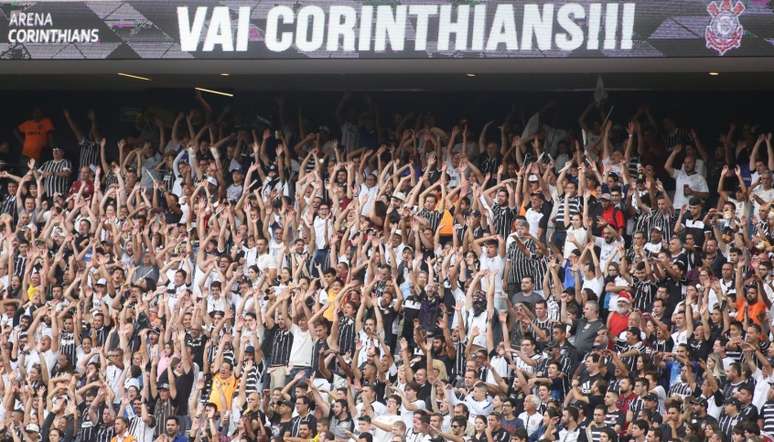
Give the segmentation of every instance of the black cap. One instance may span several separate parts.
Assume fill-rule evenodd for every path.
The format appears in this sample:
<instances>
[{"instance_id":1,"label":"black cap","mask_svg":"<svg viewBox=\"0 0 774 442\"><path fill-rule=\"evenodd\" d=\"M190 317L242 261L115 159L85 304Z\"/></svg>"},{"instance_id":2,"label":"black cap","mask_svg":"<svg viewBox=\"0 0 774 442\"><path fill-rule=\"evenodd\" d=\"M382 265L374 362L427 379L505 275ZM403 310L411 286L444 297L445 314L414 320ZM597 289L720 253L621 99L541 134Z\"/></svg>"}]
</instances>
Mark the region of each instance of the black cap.
<instances>
[{"instance_id":1,"label":"black cap","mask_svg":"<svg viewBox=\"0 0 774 442\"><path fill-rule=\"evenodd\" d=\"M255 352L255 348L252 346L247 346L245 349L245 353L253 353Z\"/></svg>"},{"instance_id":2,"label":"black cap","mask_svg":"<svg viewBox=\"0 0 774 442\"><path fill-rule=\"evenodd\" d=\"M169 390L169 384L165 382L166 383L160 383L157 388L157 389L162 390Z\"/></svg>"},{"instance_id":3,"label":"black cap","mask_svg":"<svg viewBox=\"0 0 774 442\"><path fill-rule=\"evenodd\" d=\"M645 401L658 401L658 398L655 394L651 393L650 393L643 397L644 402Z\"/></svg>"},{"instance_id":4,"label":"black cap","mask_svg":"<svg viewBox=\"0 0 774 442\"><path fill-rule=\"evenodd\" d=\"M737 399L733 398L729 398L729 399L725 401L725 405L733 405L738 408L740 408L740 403Z\"/></svg>"}]
</instances>

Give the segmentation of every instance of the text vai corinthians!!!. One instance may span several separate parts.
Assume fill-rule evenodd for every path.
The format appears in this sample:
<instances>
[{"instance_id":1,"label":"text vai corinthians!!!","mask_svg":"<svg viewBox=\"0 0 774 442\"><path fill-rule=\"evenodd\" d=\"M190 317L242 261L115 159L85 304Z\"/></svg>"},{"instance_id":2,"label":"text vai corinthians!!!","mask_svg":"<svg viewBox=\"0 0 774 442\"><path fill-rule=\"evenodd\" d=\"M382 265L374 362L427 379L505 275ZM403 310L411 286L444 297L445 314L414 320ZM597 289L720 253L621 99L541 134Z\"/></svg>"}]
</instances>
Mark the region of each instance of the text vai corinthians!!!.
<instances>
[{"instance_id":1,"label":"text vai corinthians!!!","mask_svg":"<svg viewBox=\"0 0 774 442\"><path fill-rule=\"evenodd\" d=\"M336 52L399 51L513 51L550 50L571 51L581 48L589 50L632 50L636 3L541 3L500 3L472 5L432 5L428 4L365 6L359 7L332 5L325 8L313 5L304 6L295 11L291 7L282 5L271 7L266 16L263 43L270 52L283 52L292 49L303 52L322 51ZM177 7L177 14L181 50L191 52L247 52L250 39L251 7L201 7Z\"/></svg>"}]
</instances>

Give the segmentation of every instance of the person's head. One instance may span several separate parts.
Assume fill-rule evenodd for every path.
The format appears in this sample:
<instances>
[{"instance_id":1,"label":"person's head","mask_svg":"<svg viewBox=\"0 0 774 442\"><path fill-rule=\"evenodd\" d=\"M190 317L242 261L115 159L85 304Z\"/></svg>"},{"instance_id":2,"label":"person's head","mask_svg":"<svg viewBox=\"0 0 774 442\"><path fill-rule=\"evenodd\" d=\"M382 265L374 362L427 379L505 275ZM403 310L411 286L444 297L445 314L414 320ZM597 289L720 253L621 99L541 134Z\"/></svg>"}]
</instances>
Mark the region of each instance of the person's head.
<instances>
[{"instance_id":1,"label":"person's head","mask_svg":"<svg viewBox=\"0 0 774 442\"><path fill-rule=\"evenodd\" d=\"M528 395L524 400L524 410L531 414L535 413L540 405L540 400L537 396L533 395Z\"/></svg>"},{"instance_id":2,"label":"person's head","mask_svg":"<svg viewBox=\"0 0 774 442\"><path fill-rule=\"evenodd\" d=\"M599 405L595 407L593 412L592 419L595 425L603 425L605 420L606 410L604 406L600 405Z\"/></svg>"},{"instance_id":3,"label":"person's head","mask_svg":"<svg viewBox=\"0 0 774 442\"><path fill-rule=\"evenodd\" d=\"M337 417L342 417L347 414L348 406L346 400L341 399L337 399L333 404L333 415Z\"/></svg>"},{"instance_id":4,"label":"person's head","mask_svg":"<svg viewBox=\"0 0 774 442\"><path fill-rule=\"evenodd\" d=\"M683 162L683 168L686 173L693 173L695 170L696 160L694 156L690 154L686 154L686 155Z\"/></svg>"},{"instance_id":5,"label":"person's head","mask_svg":"<svg viewBox=\"0 0 774 442\"><path fill-rule=\"evenodd\" d=\"M430 415L424 410L418 410L414 412L413 419L413 428L415 432L423 433L427 432L430 422Z\"/></svg>"},{"instance_id":6,"label":"person's head","mask_svg":"<svg viewBox=\"0 0 774 442\"><path fill-rule=\"evenodd\" d=\"M487 426L487 418L482 415L478 415L474 417L474 429L476 433L483 433L485 430Z\"/></svg>"},{"instance_id":7,"label":"person's head","mask_svg":"<svg viewBox=\"0 0 774 442\"><path fill-rule=\"evenodd\" d=\"M496 202L501 206L507 203L509 197L509 193L507 189L502 189L498 190L496 196Z\"/></svg>"},{"instance_id":8,"label":"person's head","mask_svg":"<svg viewBox=\"0 0 774 442\"><path fill-rule=\"evenodd\" d=\"M589 301L584 304L583 310L583 314L586 319L590 321L598 319L599 309L599 304L595 301Z\"/></svg>"},{"instance_id":9,"label":"person's head","mask_svg":"<svg viewBox=\"0 0 774 442\"><path fill-rule=\"evenodd\" d=\"M58 428L54 427L51 427L49 431L48 438L50 442L59 442L63 440L64 433Z\"/></svg>"},{"instance_id":10,"label":"person's head","mask_svg":"<svg viewBox=\"0 0 774 442\"><path fill-rule=\"evenodd\" d=\"M169 438L173 438L179 433L180 429L178 418L174 416L170 416L166 419L165 426L165 432Z\"/></svg>"},{"instance_id":11,"label":"person's head","mask_svg":"<svg viewBox=\"0 0 774 442\"><path fill-rule=\"evenodd\" d=\"M725 370L726 376L729 381L734 382L738 381L741 376L741 365L737 362L732 362Z\"/></svg>"},{"instance_id":12,"label":"person's head","mask_svg":"<svg viewBox=\"0 0 774 442\"><path fill-rule=\"evenodd\" d=\"M473 392L473 398L478 401L483 401L485 400L487 395L487 391L488 391L485 383L481 382L480 382L475 385Z\"/></svg>"},{"instance_id":13,"label":"person's head","mask_svg":"<svg viewBox=\"0 0 774 442\"><path fill-rule=\"evenodd\" d=\"M467 427L467 421L466 417L462 416L453 416L451 422L451 429L452 433L456 436L460 436L464 435Z\"/></svg>"},{"instance_id":14,"label":"person's head","mask_svg":"<svg viewBox=\"0 0 774 442\"><path fill-rule=\"evenodd\" d=\"M647 434L650 427L647 421L643 419L637 419L632 425L632 437L638 440L644 438Z\"/></svg>"},{"instance_id":15,"label":"person's head","mask_svg":"<svg viewBox=\"0 0 774 442\"><path fill-rule=\"evenodd\" d=\"M576 194L577 190L577 186L574 181L568 180L566 180L564 186L564 193L569 196L573 198Z\"/></svg>"},{"instance_id":16,"label":"person's head","mask_svg":"<svg viewBox=\"0 0 774 442\"><path fill-rule=\"evenodd\" d=\"M522 277L520 285L522 291L527 294L531 293L534 288L534 281L532 276L526 275Z\"/></svg>"},{"instance_id":17,"label":"person's head","mask_svg":"<svg viewBox=\"0 0 774 442\"><path fill-rule=\"evenodd\" d=\"M129 423L127 419L123 416L119 416L115 418L114 425L114 434L119 435L123 435L125 431L127 431Z\"/></svg>"},{"instance_id":18,"label":"person's head","mask_svg":"<svg viewBox=\"0 0 774 442\"><path fill-rule=\"evenodd\" d=\"M501 414L497 413L493 413L488 416L487 417L487 423L489 427L492 431L496 431L500 429L501 427L502 422L502 418Z\"/></svg>"},{"instance_id":19,"label":"person's head","mask_svg":"<svg viewBox=\"0 0 774 442\"><path fill-rule=\"evenodd\" d=\"M427 210L431 211L435 209L437 202L437 200L435 194L430 194L425 197L424 204L424 208Z\"/></svg>"},{"instance_id":20,"label":"person's head","mask_svg":"<svg viewBox=\"0 0 774 442\"><path fill-rule=\"evenodd\" d=\"M561 416L560 411L556 408L552 407L548 407L543 414L543 425L547 426L553 423L555 427L559 423Z\"/></svg>"},{"instance_id":21,"label":"person's head","mask_svg":"<svg viewBox=\"0 0 774 442\"><path fill-rule=\"evenodd\" d=\"M754 391L750 385L744 384L737 389L736 393L736 397L742 406L748 405L752 402Z\"/></svg>"}]
</instances>

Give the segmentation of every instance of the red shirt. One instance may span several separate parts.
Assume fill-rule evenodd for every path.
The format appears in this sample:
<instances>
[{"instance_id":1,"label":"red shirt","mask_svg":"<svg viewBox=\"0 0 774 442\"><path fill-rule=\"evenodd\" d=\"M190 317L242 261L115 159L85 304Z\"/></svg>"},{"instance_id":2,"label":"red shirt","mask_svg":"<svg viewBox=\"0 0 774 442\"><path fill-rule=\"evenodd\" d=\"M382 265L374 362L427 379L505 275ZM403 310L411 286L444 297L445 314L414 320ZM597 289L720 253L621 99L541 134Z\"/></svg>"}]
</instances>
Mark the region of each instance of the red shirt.
<instances>
[{"instance_id":1,"label":"red shirt","mask_svg":"<svg viewBox=\"0 0 774 442\"><path fill-rule=\"evenodd\" d=\"M617 230L622 230L625 226L625 222L622 210L616 208L611 205L606 209L603 210L602 214L602 218L610 225Z\"/></svg>"},{"instance_id":2,"label":"red shirt","mask_svg":"<svg viewBox=\"0 0 774 442\"><path fill-rule=\"evenodd\" d=\"M613 339L617 338L620 333L628 328L628 314L624 315L617 312L611 312L609 318L609 334Z\"/></svg>"},{"instance_id":3,"label":"red shirt","mask_svg":"<svg viewBox=\"0 0 774 442\"><path fill-rule=\"evenodd\" d=\"M85 183L85 188L82 195L87 196L94 194L94 185L93 181L87 181L83 182L83 181L78 180L73 182L69 190L68 195L73 195L77 193L81 187L82 183Z\"/></svg>"}]
</instances>

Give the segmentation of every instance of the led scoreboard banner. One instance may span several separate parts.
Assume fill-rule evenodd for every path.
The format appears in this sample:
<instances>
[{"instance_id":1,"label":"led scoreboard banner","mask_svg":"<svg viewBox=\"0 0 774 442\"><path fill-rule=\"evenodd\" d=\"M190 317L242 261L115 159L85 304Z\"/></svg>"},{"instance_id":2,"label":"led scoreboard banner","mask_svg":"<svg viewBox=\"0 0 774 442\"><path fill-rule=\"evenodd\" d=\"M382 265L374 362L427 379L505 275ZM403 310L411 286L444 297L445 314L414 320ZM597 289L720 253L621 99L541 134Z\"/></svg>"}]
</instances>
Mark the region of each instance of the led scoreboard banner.
<instances>
[{"instance_id":1,"label":"led scoreboard banner","mask_svg":"<svg viewBox=\"0 0 774 442\"><path fill-rule=\"evenodd\" d=\"M653 0L630 2L472 1L364 1L210 0L188 1L160 0L101 0L83 1L0 1L0 60L67 60L90 59L135 60L179 59L422 59L549 58L774 57L774 14L767 0Z\"/></svg>"}]
</instances>

